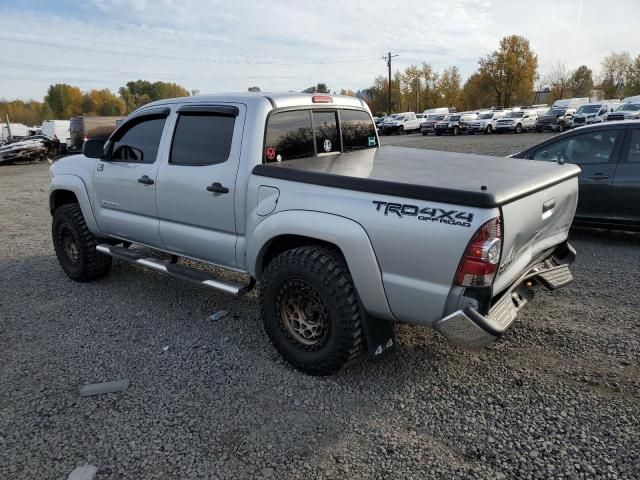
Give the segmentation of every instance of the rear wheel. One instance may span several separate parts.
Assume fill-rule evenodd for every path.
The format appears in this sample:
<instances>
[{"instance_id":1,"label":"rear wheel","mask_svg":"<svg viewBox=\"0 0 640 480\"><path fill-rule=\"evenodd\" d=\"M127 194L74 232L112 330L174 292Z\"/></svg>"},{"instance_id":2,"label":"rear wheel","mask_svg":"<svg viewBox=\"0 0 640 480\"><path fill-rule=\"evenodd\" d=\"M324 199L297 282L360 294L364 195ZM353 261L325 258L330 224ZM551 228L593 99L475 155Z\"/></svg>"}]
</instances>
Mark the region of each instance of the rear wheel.
<instances>
[{"instance_id":1,"label":"rear wheel","mask_svg":"<svg viewBox=\"0 0 640 480\"><path fill-rule=\"evenodd\" d=\"M274 258L265 269L260 291L260 303L265 331L276 349L295 368L312 375L329 375L343 367L359 353L363 344L362 318L355 288L345 262L338 251L322 246L306 246L287 251Z\"/></svg>"},{"instance_id":2,"label":"rear wheel","mask_svg":"<svg viewBox=\"0 0 640 480\"><path fill-rule=\"evenodd\" d=\"M88 228L78 204L67 204L56 209L53 215L52 236L55 252L60 264L65 272L71 279L82 282L88 282L105 276L111 268L112 260L110 256L99 253L96 249L98 238L93 235Z\"/></svg>"}]
</instances>

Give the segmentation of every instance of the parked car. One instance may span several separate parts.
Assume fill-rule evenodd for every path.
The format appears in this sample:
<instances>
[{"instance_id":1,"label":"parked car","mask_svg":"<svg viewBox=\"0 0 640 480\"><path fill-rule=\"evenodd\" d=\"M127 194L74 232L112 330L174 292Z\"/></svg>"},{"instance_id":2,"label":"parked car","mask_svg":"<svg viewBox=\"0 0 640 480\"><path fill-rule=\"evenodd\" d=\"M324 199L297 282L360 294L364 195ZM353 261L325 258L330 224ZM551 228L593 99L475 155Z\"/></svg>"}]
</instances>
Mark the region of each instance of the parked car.
<instances>
[{"instance_id":1,"label":"parked car","mask_svg":"<svg viewBox=\"0 0 640 480\"><path fill-rule=\"evenodd\" d=\"M382 132L384 134L389 134L393 133L404 134L419 131L420 123L414 112L403 112L405 113L395 114L390 117L383 123Z\"/></svg>"},{"instance_id":2,"label":"parked car","mask_svg":"<svg viewBox=\"0 0 640 480\"><path fill-rule=\"evenodd\" d=\"M567 239L577 200L577 166L565 165L379 145L370 112L357 98L347 96L245 93L175 98L151 103L135 111L106 141L90 140L84 143L84 154L61 159L51 167L49 204L52 215L52 242L61 267L70 278L84 283L108 275L112 257L189 281L220 292L240 297L259 283L262 321L267 335L281 355L295 367L313 375L332 374L367 348L373 358L394 348L392 322L400 321L433 327L452 342L475 348L492 342L511 325L536 288L556 289L573 280L568 266L576 256ZM203 268L213 264L234 274L235 281ZM130 242L145 245L147 250L129 249ZM119 271L119 275L141 275L132 269Z\"/></svg>"},{"instance_id":3,"label":"parked car","mask_svg":"<svg viewBox=\"0 0 640 480\"><path fill-rule=\"evenodd\" d=\"M476 119L469 123L468 133L472 134L481 132L489 134L493 133L496 128L498 120L506 116L509 112L502 110L497 110L495 111L481 112Z\"/></svg>"},{"instance_id":4,"label":"parked car","mask_svg":"<svg viewBox=\"0 0 640 480\"><path fill-rule=\"evenodd\" d=\"M589 98L584 98L577 98L557 100L545 115L539 115L536 126L536 131L541 132L548 130L563 132L566 128L571 128L574 114L580 106L589 102Z\"/></svg>"},{"instance_id":5,"label":"parked car","mask_svg":"<svg viewBox=\"0 0 640 480\"><path fill-rule=\"evenodd\" d=\"M625 102L620 105L615 111L608 114L606 118L607 121L629 120L632 119L640 119L640 103Z\"/></svg>"},{"instance_id":6,"label":"parked car","mask_svg":"<svg viewBox=\"0 0 640 480\"><path fill-rule=\"evenodd\" d=\"M509 113L504 117L497 120L495 130L498 133L508 132L521 133L535 128L538 117L536 110L521 110L517 111L513 111Z\"/></svg>"},{"instance_id":7,"label":"parked car","mask_svg":"<svg viewBox=\"0 0 640 480\"><path fill-rule=\"evenodd\" d=\"M67 148L68 152L81 152L84 141L92 139L106 140L118 126L118 121L126 118L121 116L77 116L70 119L70 139Z\"/></svg>"},{"instance_id":8,"label":"parked car","mask_svg":"<svg viewBox=\"0 0 640 480\"><path fill-rule=\"evenodd\" d=\"M571 123L573 127L578 127L594 123L599 123L607 120L607 115L615 110L619 106L619 102L602 101L604 102L595 102L582 105L578 108L573 116Z\"/></svg>"},{"instance_id":9,"label":"parked car","mask_svg":"<svg viewBox=\"0 0 640 480\"><path fill-rule=\"evenodd\" d=\"M640 119L631 121L599 123L582 127L551 138L513 156L513 157L578 165L582 169L579 178L579 195L575 223L582 225L601 226L614 229L640 229Z\"/></svg>"},{"instance_id":10,"label":"parked car","mask_svg":"<svg viewBox=\"0 0 640 480\"><path fill-rule=\"evenodd\" d=\"M427 135L430 133L435 133L435 126L438 122L443 120L447 116L444 114L427 114L421 123L420 130L423 135Z\"/></svg>"},{"instance_id":11,"label":"parked car","mask_svg":"<svg viewBox=\"0 0 640 480\"><path fill-rule=\"evenodd\" d=\"M468 114L456 113L454 114L450 114L441 121L437 122L435 126L435 131L436 135L450 134L456 136L466 131L467 130L468 122L476 118L476 114Z\"/></svg>"}]
</instances>

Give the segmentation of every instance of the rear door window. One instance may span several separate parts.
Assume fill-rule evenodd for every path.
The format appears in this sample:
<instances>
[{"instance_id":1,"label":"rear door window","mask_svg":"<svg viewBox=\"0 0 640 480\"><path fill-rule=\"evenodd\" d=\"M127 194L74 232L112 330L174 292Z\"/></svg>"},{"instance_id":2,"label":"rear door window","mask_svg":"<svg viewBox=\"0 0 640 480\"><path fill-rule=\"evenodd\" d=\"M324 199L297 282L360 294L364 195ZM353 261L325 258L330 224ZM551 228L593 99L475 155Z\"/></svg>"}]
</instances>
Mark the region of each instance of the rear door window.
<instances>
[{"instance_id":1,"label":"rear door window","mask_svg":"<svg viewBox=\"0 0 640 480\"><path fill-rule=\"evenodd\" d=\"M196 166L219 164L225 162L229 156L232 141L235 122L235 117L210 114L179 114L171 149L170 164Z\"/></svg>"},{"instance_id":2,"label":"rear door window","mask_svg":"<svg viewBox=\"0 0 640 480\"><path fill-rule=\"evenodd\" d=\"M630 130L630 136L629 151L627 157L627 162L632 163L640 164L640 128Z\"/></svg>"},{"instance_id":3,"label":"rear door window","mask_svg":"<svg viewBox=\"0 0 640 480\"><path fill-rule=\"evenodd\" d=\"M313 111L313 121L316 146L316 150L318 154L340 152L341 148L338 135L338 130L336 112L334 111Z\"/></svg>"},{"instance_id":4,"label":"rear door window","mask_svg":"<svg viewBox=\"0 0 640 480\"><path fill-rule=\"evenodd\" d=\"M293 159L309 157L314 156L314 139L311 120L311 110L300 110L298 111L278 112L271 115L269 119L266 135L265 155L267 162L292 160Z\"/></svg>"},{"instance_id":5,"label":"rear door window","mask_svg":"<svg viewBox=\"0 0 640 480\"><path fill-rule=\"evenodd\" d=\"M345 152L355 150L373 147L377 147L377 142L375 128L368 114L364 111L350 110L340 110L340 123L342 134L343 148Z\"/></svg>"}]
</instances>

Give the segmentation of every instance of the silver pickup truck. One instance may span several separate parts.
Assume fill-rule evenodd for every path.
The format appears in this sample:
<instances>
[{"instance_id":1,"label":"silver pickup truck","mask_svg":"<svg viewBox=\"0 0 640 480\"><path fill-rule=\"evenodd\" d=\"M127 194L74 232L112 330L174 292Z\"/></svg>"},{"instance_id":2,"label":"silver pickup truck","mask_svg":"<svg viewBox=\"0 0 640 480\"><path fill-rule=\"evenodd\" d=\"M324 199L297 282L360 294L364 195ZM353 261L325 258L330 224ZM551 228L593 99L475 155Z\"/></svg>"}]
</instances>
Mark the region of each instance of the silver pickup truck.
<instances>
[{"instance_id":1,"label":"silver pickup truck","mask_svg":"<svg viewBox=\"0 0 640 480\"><path fill-rule=\"evenodd\" d=\"M83 154L58 160L51 168L50 199L53 244L61 266L70 278L86 283L108 274L113 257L235 296L248 292L258 281L262 320L267 334L277 350L295 367L316 376L334 373L365 348L374 359L394 349L393 320L433 327L453 343L469 347L485 346L504 333L538 286L553 290L573 280L568 267L576 253L566 241L576 207L579 168L573 165L381 146L368 107L358 98L323 95L251 93L180 98L152 103L132 113L106 141L85 141ZM216 276L210 266L223 267Z\"/></svg>"}]
</instances>

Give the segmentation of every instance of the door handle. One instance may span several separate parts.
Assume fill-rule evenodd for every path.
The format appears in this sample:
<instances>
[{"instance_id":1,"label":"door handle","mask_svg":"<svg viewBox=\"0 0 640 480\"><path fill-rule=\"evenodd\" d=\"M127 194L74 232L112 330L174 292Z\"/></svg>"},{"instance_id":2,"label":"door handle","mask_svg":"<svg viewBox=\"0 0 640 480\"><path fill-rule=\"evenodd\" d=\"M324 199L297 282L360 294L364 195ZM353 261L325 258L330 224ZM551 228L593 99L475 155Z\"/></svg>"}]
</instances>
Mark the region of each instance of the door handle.
<instances>
[{"instance_id":1,"label":"door handle","mask_svg":"<svg viewBox=\"0 0 640 480\"><path fill-rule=\"evenodd\" d=\"M154 184L154 180L150 178L146 175L143 175L142 177L138 179L138 182L145 185L152 185Z\"/></svg>"},{"instance_id":2,"label":"door handle","mask_svg":"<svg viewBox=\"0 0 640 480\"><path fill-rule=\"evenodd\" d=\"M593 180L600 180L609 179L610 177L609 175L605 175L601 173L595 173L595 174L588 177L589 178Z\"/></svg>"},{"instance_id":3,"label":"door handle","mask_svg":"<svg viewBox=\"0 0 640 480\"><path fill-rule=\"evenodd\" d=\"M226 187L222 186L222 184L218 182L215 182L211 185L206 187L206 190L210 192L217 193L228 193L229 191L230 190Z\"/></svg>"}]
</instances>

